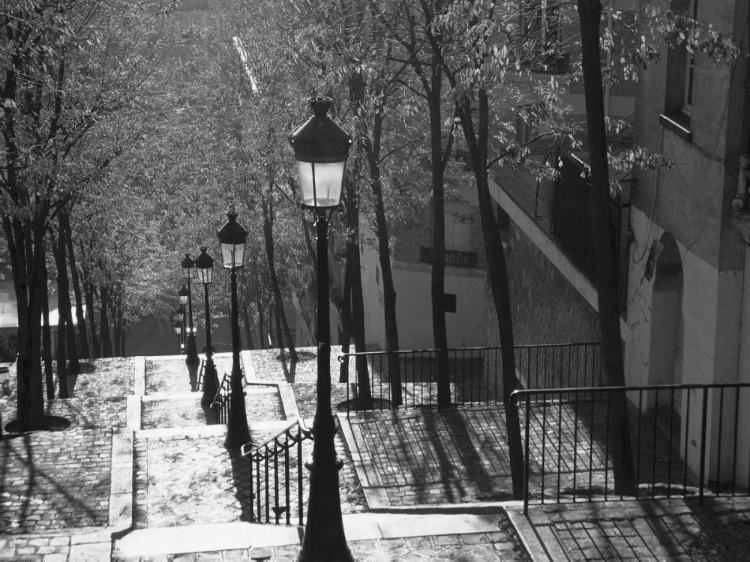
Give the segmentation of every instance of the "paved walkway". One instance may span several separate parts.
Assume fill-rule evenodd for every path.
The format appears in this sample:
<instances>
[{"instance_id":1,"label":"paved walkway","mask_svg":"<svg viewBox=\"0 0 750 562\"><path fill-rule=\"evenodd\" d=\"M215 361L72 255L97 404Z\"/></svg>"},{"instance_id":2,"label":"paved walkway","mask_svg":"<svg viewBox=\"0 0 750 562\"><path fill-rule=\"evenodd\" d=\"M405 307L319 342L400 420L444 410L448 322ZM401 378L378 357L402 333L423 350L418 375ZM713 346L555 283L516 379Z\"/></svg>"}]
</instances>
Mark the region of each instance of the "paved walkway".
<instances>
[{"instance_id":1,"label":"paved walkway","mask_svg":"<svg viewBox=\"0 0 750 562\"><path fill-rule=\"evenodd\" d=\"M224 426L209 425L181 356L103 360L71 381L74 398L50 402L48 412L71 420L70 429L56 433L37 433L2 440L0 476L0 559L60 561L295 560L302 530L294 526L261 525L250 522L247 461L223 448ZM623 559L750 560L750 500L709 498L703 508L693 500L532 505L527 518L520 505L507 501L510 489L502 410L495 407L437 412L431 410L339 415L342 430L337 436L337 451L345 464L341 474L342 511L348 543L356 559L366 561L407 560L556 560ZM302 350L302 360L293 371L281 365L278 349L243 353L248 421L256 442L273 436L300 416L311 418L314 411L315 350ZM14 396L0 402L0 413L6 422L14 417ZM231 355L216 354L220 374L231 369ZM346 400L346 384L334 384L334 404ZM558 436L561 428L549 427L541 433ZM308 441L302 455L309 456Z\"/></svg>"}]
</instances>

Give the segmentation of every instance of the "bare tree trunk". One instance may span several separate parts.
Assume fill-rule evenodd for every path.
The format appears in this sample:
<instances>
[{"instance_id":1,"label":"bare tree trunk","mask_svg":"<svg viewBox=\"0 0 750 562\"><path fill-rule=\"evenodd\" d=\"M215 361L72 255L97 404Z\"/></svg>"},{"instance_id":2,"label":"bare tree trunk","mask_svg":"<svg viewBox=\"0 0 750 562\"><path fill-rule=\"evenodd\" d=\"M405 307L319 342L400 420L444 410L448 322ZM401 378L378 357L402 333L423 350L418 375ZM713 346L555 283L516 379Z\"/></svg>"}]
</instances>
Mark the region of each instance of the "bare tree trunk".
<instances>
[{"instance_id":1,"label":"bare tree trunk","mask_svg":"<svg viewBox=\"0 0 750 562\"><path fill-rule=\"evenodd\" d=\"M273 235L273 203L270 192L267 197L262 197L262 207L264 219L263 231L270 279L274 298L279 348L283 349L283 339L286 338L292 362L298 362L298 357L283 308L283 302L275 266L275 251Z\"/></svg>"},{"instance_id":2,"label":"bare tree trunk","mask_svg":"<svg viewBox=\"0 0 750 562\"><path fill-rule=\"evenodd\" d=\"M351 275L348 270L351 266L351 262L347 257L344 281L344 292L341 312L342 318L341 343L343 357L340 366L340 370L339 383L348 383L349 363L349 358L346 354L350 353L351 325L352 321L351 304Z\"/></svg>"},{"instance_id":3,"label":"bare tree trunk","mask_svg":"<svg viewBox=\"0 0 750 562\"><path fill-rule=\"evenodd\" d=\"M49 321L49 304L48 291L45 289L43 304L42 350L44 365L46 391L47 399L51 400L55 398L55 388L52 364L52 348L51 329ZM45 265L44 280L44 284L47 288L48 273Z\"/></svg>"},{"instance_id":4,"label":"bare tree trunk","mask_svg":"<svg viewBox=\"0 0 750 562\"><path fill-rule=\"evenodd\" d=\"M88 358L89 352L86 325L80 280L76 263L69 215L65 213L61 215L62 224L64 227L64 236L66 245L76 309L76 317L78 328L78 335L79 357Z\"/></svg>"},{"instance_id":5,"label":"bare tree trunk","mask_svg":"<svg viewBox=\"0 0 750 562\"><path fill-rule=\"evenodd\" d=\"M101 308L100 313L100 325L101 335L102 357L112 357L112 342L110 338L108 314L107 310L109 306L109 292L107 287L102 286L100 289L100 304Z\"/></svg>"},{"instance_id":6,"label":"bare tree trunk","mask_svg":"<svg viewBox=\"0 0 750 562\"><path fill-rule=\"evenodd\" d=\"M256 307L258 311L258 325L259 345L259 349L266 349L265 340L265 313L263 305L259 296L256 300Z\"/></svg>"},{"instance_id":7,"label":"bare tree trunk","mask_svg":"<svg viewBox=\"0 0 750 562\"><path fill-rule=\"evenodd\" d=\"M84 296L89 315L89 329L91 336L92 349L94 358L101 357L101 353L99 339L97 332L95 316L94 297L96 291L95 287L88 283L84 283Z\"/></svg>"},{"instance_id":8,"label":"bare tree trunk","mask_svg":"<svg viewBox=\"0 0 750 562\"><path fill-rule=\"evenodd\" d=\"M112 301L112 308L114 343L114 356L119 357L123 356L122 348L123 334L123 316L119 297L115 297Z\"/></svg>"},{"instance_id":9,"label":"bare tree trunk","mask_svg":"<svg viewBox=\"0 0 750 562\"><path fill-rule=\"evenodd\" d=\"M351 298L351 327L355 345L355 351L361 353L366 351L366 342L363 295L362 289L360 256L359 247L359 219L357 185L352 181L347 181L345 189L346 196L344 202L346 211L347 237L347 264L346 273L350 276ZM355 362L358 385L358 408L368 410L372 409L373 405L368 367L366 356L357 355Z\"/></svg>"},{"instance_id":10,"label":"bare tree trunk","mask_svg":"<svg viewBox=\"0 0 750 562\"><path fill-rule=\"evenodd\" d=\"M432 184L432 220L433 224L431 288L434 344L438 352L438 371L437 388L439 409L451 407L451 398L447 351L448 346L445 313L445 293L444 289L445 273L445 239L444 172L442 138L441 96L442 76L440 64L436 62L432 65L431 85L428 96L430 123L430 141Z\"/></svg>"},{"instance_id":11,"label":"bare tree trunk","mask_svg":"<svg viewBox=\"0 0 750 562\"><path fill-rule=\"evenodd\" d=\"M489 105L486 91L480 89L477 93L478 107L475 112L468 97L456 102L456 113L460 118L475 177L487 266L499 332L501 348L503 397L508 435L509 454L514 500L523 499L524 466L523 450L518 410L509 403L512 392L518 388L514 350L514 341L510 293L504 249L493 211L493 204L489 189L488 166L489 124ZM478 121L476 131L474 125L475 116ZM456 82L449 76L454 87Z\"/></svg>"},{"instance_id":12,"label":"bare tree trunk","mask_svg":"<svg viewBox=\"0 0 750 562\"><path fill-rule=\"evenodd\" d=\"M603 361L609 386L625 386L622 345L621 341L618 298L615 286L615 266L612 248L613 233L610 216L609 180L600 50L600 27L602 6L598 0L578 0L578 10L580 22L583 72L592 185L593 217L596 244L595 249L599 316L602 333L602 345ZM609 393L609 409L612 422L608 424L608 441L611 451L616 494L634 495L636 488L625 396L614 393Z\"/></svg>"},{"instance_id":13,"label":"bare tree trunk","mask_svg":"<svg viewBox=\"0 0 750 562\"><path fill-rule=\"evenodd\" d=\"M252 335L251 323L251 319L249 310L249 306L246 302L242 307L244 325L245 329L246 337L248 344L248 349L255 349L254 341Z\"/></svg>"},{"instance_id":14,"label":"bare tree trunk","mask_svg":"<svg viewBox=\"0 0 750 562\"><path fill-rule=\"evenodd\" d=\"M378 240L378 251L382 280L384 307L384 316L386 343L386 350L392 352L399 351L399 345L396 304L396 293L391 266L388 230L379 163L380 159L383 118L383 112L379 111L375 114L371 141L365 143L365 149L369 166L370 176L370 184L374 199L376 232ZM391 408L396 408L403 403L400 368L400 362L397 354L389 353L388 372L392 401Z\"/></svg>"},{"instance_id":15,"label":"bare tree trunk","mask_svg":"<svg viewBox=\"0 0 750 562\"><path fill-rule=\"evenodd\" d=\"M58 301L58 307L62 329L65 333L63 339L66 345L66 354L68 358L67 370L72 373L79 373L80 369L75 338L75 332L72 321L72 308L70 298L70 288L67 270L66 247L64 229L63 211L58 216L58 233L57 240L53 235L53 252L57 267ZM58 342L62 336L58 333ZM60 377L60 371L57 376Z\"/></svg>"},{"instance_id":16,"label":"bare tree trunk","mask_svg":"<svg viewBox=\"0 0 750 562\"><path fill-rule=\"evenodd\" d=\"M68 347L67 342L68 318L70 314L70 304L68 294L67 278L64 251L64 242L59 234L56 238L53 234L52 239L53 253L57 267L58 309L57 348L57 355L56 359L59 389L59 397L65 399L69 397L67 379L68 368L67 367L67 357Z\"/></svg>"}]
</instances>

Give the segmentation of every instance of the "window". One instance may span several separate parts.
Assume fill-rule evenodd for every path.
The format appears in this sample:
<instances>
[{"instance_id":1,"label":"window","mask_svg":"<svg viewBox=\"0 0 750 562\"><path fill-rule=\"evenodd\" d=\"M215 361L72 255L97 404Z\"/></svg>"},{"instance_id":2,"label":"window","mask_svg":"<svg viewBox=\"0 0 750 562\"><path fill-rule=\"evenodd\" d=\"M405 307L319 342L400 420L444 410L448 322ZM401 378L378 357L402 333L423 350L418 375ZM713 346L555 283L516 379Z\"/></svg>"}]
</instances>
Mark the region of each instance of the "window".
<instances>
[{"instance_id":1,"label":"window","mask_svg":"<svg viewBox=\"0 0 750 562\"><path fill-rule=\"evenodd\" d=\"M666 123L671 124L676 131L689 134L689 128L693 107L693 100L695 77L695 55L687 49L684 40L682 43L670 45L667 60L667 77L664 114ZM676 14L691 18L697 19L698 0L672 0L671 5L672 11Z\"/></svg>"},{"instance_id":2,"label":"window","mask_svg":"<svg viewBox=\"0 0 750 562\"><path fill-rule=\"evenodd\" d=\"M456 295L454 294L444 293L444 304L445 312L452 313L456 313Z\"/></svg>"},{"instance_id":3,"label":"window","mask_svg":"<svg viewBox=\"0 0 750 562\"><path fill-rule=\"evenodd\" d=\"M536 137L539 133L534 110L533 105L527 104L524 108L516 117L517 141L522 146Z\"/></svg>"},{"instance_id":4,"label":"window","mask_svg":"<svg viewBox=\"0 0 750 562\"><path fill-rule=\"evenodd\" d=\"M534 71L563 73L567 70L568 56L562 52L561 47L562 36L559 0L522 0L522 25L525 56L529 61Z\"/></svg>"}]
</instances>

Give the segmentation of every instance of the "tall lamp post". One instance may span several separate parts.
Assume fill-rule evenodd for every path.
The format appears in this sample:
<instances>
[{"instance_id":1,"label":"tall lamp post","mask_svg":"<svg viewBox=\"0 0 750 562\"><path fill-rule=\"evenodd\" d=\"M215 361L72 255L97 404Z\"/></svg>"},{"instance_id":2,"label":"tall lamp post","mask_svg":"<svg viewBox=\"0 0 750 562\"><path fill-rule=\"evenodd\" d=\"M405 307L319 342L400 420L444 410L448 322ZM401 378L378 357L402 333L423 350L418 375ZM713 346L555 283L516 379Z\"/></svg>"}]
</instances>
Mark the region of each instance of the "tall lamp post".
<instances>
[{"instance_id":1,"label":"tall lamp post","mask_svg":"<svg viewBox=\"0 0 750 562\"><path fill-rule=\"evenodd\" d=\"M337 430L331 407L330 336L328 269L328 223L333 210L340 205L344 173L351 139L327 114L332 102L330 98L316 97L308 101L315 115L291 135L290 141L294 150L302 196L301 206L312 211L316 226L317 250L317 334L318 343L317 366L317 403L312 431L314 439L312 462L305 464L310 472L310 490L306 523L302 547L298 557L298 561L331 560L349 561L354 559L347 545L342 520L339 485L339 472L343 464L336 455L334 437Z\"/></svg>"},{"instance_id":2,"label":"tall lamp post","mask_svg":"<svg viewBox=\"0 0 750 562\"><path fill-rule=\"evenodd\" d=\"M211 335L209 297L209 286L212 281L212 276L214 260L211 256L207 254L207 247L200 247L200 254L194 262L197 273L197 278L202 283L204 288L206 348L205 354L206 358L203 381L203 392L201 400L202 407L209 406L213 400L218 389L218 377L212 357L213 353Z\"/></svg>"},{"instance_id":3,"label":"tall lamp post","mask_svg":"<svg viewBox=\"0 0 750 562\"><path fill-rule=\"evenodd\" d=\"M195 339L195 334L193 321L192 302L191 280L194 275L194 263L187 252L185 258L181 263L183 277L187 284L186 291L187 291L186 300L183 304L187 304L188 308L188 319L189 321L187 339L187 352L186 363L189 367L192 365L196 365L201 361L198 357ZM180 298L182 303L183 296L181 288Z\"/></svg>"},{"instance_id":4,"label":"tall lamp post","mask_svg":"<svg viewBox=\"0 0 750 562\"><path fill-rule=\"evenodd\" d=\"M245 229L236 222L237 215L232 205L227 215L228 221L217 233L221 247L223 266L231 271L231 321L233 362L230 383L230 398L225 446L230 449L238 448L251 441L246 414L242 373L240 365L240 342L238 312L237 283L237 269L244 266L244 255L248 233Z\"/></svg>"}]
</instances>

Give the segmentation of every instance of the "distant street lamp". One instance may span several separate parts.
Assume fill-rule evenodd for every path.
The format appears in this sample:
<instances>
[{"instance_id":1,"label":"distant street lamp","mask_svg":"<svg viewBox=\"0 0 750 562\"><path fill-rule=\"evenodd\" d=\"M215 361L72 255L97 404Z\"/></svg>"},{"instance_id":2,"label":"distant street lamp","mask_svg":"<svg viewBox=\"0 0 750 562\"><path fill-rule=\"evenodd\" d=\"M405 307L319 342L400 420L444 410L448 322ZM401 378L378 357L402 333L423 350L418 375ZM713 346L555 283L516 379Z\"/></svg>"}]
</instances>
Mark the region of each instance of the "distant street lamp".
<instances>
[{"instance_id":1,"label":"distant street lamp","mask_svg":"<svg viewBox=\"0 0 750 562\"><path fill-rule=\"evenodd\" d=\"M182 350L182 336L181 338L182 330L182 321L175 320L172 326L173 332L177 335L178 347L178 354L181 354Z\"/></svg>"},{"instance_id":2,"label":"distant street lamp","mask_svg":"<svg viewBox=\"0 0 750 562\"><path fill-rule=\"evenodd\" d=\"M191 280L194 276L194 263L187 252L185 258L181 263L183 277L187 284L187 295L188 315L189 321L187 339L187 352L186 363L189 368L192 364L194 366L200 363L197 352L195 340L195 333L193 321L192 302ZM180 295L182 303L183 295L181 291Z\"/></svg>"},{"instance_id":3,"label":"distant street lamp","mask_svg":"<svg viewBox=\"0 0 750 562\"><path fill-rule=\"evenodd\" d=\"M302 196L301 206L312 211L316 226L317 248L317 335L318 344L317 365L317 405L312 431L314 439L312 462L305 464L310 472L310 490L306 523L302 547L298 557L298 561L336 560L354 560L346 542L341 511L339 484L339 472L344 463L337 458L334 437L337 430L331 406L330 333L328 271L328 226L330 214L340 205L344 173L351 139L327 114L332 102L330 98L317 97L308 100L315 115L291 135L290 140L294 150Z\"/></svg>"},{"instance_id":4,"label":"distant street lamp","mask_svg":"<svg viewBox=\"0 0 750 562\"><path fill-rule=\"evenodd\" d=\"M204 288L206 347L205 353L206 357L203 380L203 394L201 400L202 406L206 407L211 404L216 394L219 385L217 372L212 358L213 352L211 336L209 297L209 286L212 282L212 277L214 260L211 256L207 254L207 247L200 247L200 254L195 261L195 265L197 272L197 278L202 283Z\"/></svg>"},{"instance_id":5,"label":"distant street lamp","mask_svg":"<svg viewBox=\"0 0 750 562\"><path fill-rule=\"evenodd\" d=\"M225 269L229 269L231 273L231 319L233 363L230 381L230 397L225 447L232 449L237 448L251 441L246 414L242 371L240 365L240 345L236 270L244 265L244 255L248 233L245 229L236 222L237 215L233 205L227 214L228 222L217 232L221 248L223 265Z\"/></svg>"},{"instance_id":6,"label":"distant street lamp","mask_svg":"<svg viewBox=\"0 0 750 562\"><path fill-rule=\"evenodd\" d=\"M175 324L179 323L180 328L178 332L175 326L173 326L174 333L178 335L178 339L179 345L178 354L182 354L183 348L183 339L185 331L184 326L185 309L182 304L173 311L173 317Z\"/></svg>"}]
</instances>

